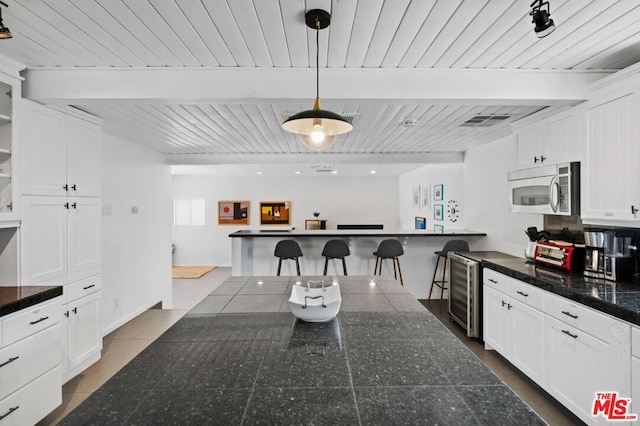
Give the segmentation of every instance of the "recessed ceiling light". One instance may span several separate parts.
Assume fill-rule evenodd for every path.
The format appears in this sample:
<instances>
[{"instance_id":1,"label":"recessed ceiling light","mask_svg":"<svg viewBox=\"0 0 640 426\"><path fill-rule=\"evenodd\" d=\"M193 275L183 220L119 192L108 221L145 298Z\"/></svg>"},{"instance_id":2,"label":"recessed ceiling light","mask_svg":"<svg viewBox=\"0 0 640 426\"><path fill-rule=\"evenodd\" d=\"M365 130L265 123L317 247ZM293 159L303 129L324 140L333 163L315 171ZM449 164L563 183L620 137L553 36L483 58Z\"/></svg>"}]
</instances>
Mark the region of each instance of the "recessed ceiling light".
<instances>
[{"instance_id":1,"label":"recessed ceiling light","mask_svg":"<svg viewBox=\"0 0 640 426\"><path fill-rule=\"evenodd\" d=\"M262 175L264 173L261 171L257 171L256 174Z\"/></svg>"},{"instance_id":2,"label":"recessed ceiling light","mask_svg":"<svg viewBox=\"0 0 640 426\"><path fill-rule=\"evenodd\" d=\"M336 170L331 171L332 174L338 174L338 171Z\"/></svg>"},{"instance_id":3,"label":"recessed ceiling light","mask_svg":"<svg viewBox=\"0 0 640 426\"><path fill-rule=\"evenodd\" d=\"M300 171L296 171L293 173L297 174L301 174L301 172Z\"/></svg>"},{"instance_id":4,"label":"recessed ceiling light","mask_svg":"<svg viewBox=\"0 0 640 426\"><path fill-rule=\"evenodd\" d=\"M372 170L371 169L370 174L375 174L378 172L376 170Z\"/></svg>"}]
</instances>

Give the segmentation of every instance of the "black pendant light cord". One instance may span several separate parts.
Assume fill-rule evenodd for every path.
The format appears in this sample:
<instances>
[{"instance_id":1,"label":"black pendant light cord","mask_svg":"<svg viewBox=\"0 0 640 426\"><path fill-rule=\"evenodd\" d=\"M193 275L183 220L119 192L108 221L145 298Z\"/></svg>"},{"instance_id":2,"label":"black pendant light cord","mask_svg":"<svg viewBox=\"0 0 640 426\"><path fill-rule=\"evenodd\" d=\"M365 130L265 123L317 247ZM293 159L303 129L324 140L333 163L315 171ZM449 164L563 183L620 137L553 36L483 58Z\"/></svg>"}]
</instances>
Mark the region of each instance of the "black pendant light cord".
<instances>
[{"instance_id":1,"label":"black pendant light cord","mask_svg":"<svg viewBox=\"0 0 640 426\"><path fill-rule=\"evenodd\" d=\"M317 83L316 88L317 86L316 98L319 99L319 31L320 23L318 19L316 17L316 72L316 77Z\"/></svg>"}]
</instances>

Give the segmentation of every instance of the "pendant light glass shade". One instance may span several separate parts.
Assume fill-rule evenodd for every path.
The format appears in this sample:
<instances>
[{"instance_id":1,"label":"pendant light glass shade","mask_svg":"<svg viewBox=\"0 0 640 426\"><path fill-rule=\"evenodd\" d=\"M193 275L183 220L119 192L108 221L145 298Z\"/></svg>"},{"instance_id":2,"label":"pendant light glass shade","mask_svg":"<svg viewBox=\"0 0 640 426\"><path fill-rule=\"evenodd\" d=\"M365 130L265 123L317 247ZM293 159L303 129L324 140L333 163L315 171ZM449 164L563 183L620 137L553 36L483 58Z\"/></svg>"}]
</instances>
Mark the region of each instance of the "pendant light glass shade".
<instances>
[{"instance_id":1,"label":"pendant light glass shade","mask_svg":"<svg viewBox=\"0 0 640 426\"><path fill-rule=\"evenodd\" d=\"M346 133L352 130L353 126L342 117L335 113L321 109L319 98L316 98L313 110L303 111L292 116L285 121L282 125L283 129L299 135L304 145L313 150L320 151L327 149L332 146L337 135Z\"/></svg>"},{"instance_id":2,"label":"pendant light glass shade","mask_svg":"<svg viewBox=\"0 0 640 426\"><path fill-rule=\"evenodd\" d=\"M312 150L319 151L325 150L332 146L337 136L351 131L353 127L348 121L338 114L321 109L319 97L319 30L328 27L330 22L330 16L327 11L319 10L312 10L306 13L306 19L307 25L311 28L316 29L316 69L317 91L316 98L313 109L300 112L291 116L282 124L282 128L287 131L298 134L301 140L305 146Z\"/></svg>"}]
</instances>

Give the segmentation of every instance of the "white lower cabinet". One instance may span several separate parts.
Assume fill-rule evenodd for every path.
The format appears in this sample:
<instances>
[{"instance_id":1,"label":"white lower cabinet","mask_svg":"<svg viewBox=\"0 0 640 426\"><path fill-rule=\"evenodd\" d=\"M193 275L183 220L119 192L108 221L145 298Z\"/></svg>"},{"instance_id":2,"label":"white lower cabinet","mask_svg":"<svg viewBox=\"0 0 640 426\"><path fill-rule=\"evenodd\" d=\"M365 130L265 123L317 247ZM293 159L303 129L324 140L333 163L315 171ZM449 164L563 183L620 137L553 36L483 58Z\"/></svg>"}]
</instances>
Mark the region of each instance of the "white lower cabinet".
<instances>
[{"instance_id":1,"label":"white lower cabinet","mask_svg":"<svg viewBox=\"0 0 640 426\"><path fill-rule=\"evenodd\" d=\"M67 285L71 301L62 306L63 322L64 322L62 344L63 349L62 376L63 384L100 359L102 344L102 340L99 323L100 285L100 275ZM86 296L78 292L85 288Z\"/></svg>"},{"instance_id":2,"label":"white lower cabinet","mask_svg":"<svg viewBox=\"0 0 640 426\"><path fill-rule=\"evenodd\" d=\"M484 328L483 335L487 348L496 350L530 378L540 384L543 377L544 338L543 331L544 314L528 305L507 295L516 284L512 278L493 272L484 275L484 280L493 279L501 286L500 291L495 289L495 284L484 285L484 302ZM516 290L528 295L520 297L532 297L538 290L524 283L526 287L518 286Z\"/></svg>"},{"instance_id":3,"label":"white lower cabinet","mask_svg":"<svg viewBox=\"0 0 640 426\"><path fill-rule=\"evenodd\" d=\"M538 384L587 424L609 424L604 415L592 416L596 392L617 392L619 397L640 401L640 328L637 332L637 356L631 357L631 325L605 314L494 271L484 269L483 314L484 321L483 332L486 348L496 350L515 366ZM628 414L637 414L634 410L633 405Z\"/></svg>"},{"instance_id":4,"label":"white lower cabinet","mask_svg":"<svg viewBox=\"0 0 640 426\"><path fill-rule=\"evenodd\" d=\"M62 403L61 382L61 371L60 367L62 358L60 347L61 335L60 308L61 298L58 297L0 318L0 365L0 426L13 425L34 425Z\"/></svg>"}]
</instances>

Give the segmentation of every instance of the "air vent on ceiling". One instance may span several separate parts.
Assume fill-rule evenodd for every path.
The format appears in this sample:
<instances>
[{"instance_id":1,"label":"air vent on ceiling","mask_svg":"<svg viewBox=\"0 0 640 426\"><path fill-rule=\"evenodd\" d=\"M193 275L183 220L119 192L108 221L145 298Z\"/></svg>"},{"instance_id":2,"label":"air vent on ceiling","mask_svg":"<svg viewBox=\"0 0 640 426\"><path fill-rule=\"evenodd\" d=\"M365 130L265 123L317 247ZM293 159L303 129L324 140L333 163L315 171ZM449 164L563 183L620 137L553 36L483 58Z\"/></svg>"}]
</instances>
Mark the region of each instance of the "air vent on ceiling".
<instances>
[{"instance_id":1,"label":"air vent on ceiling","mask_svg":"<svg viewBox=\"0 0 640 426\"><path fill-rule=\"evenodd\" d=\"M483 115L477 115L466 121L459 126L464 127L489 127L494 125L499 124L507 120L512 117L511 115L499 114L487 114Z\"/></svg>"},{"instance_id":2,"label":"air vent on ceiling","mask_svg":"<svg viewBox=\"0 0 640 426\"><path fill-rule=\"evenodd\" d=\"M360 114L356 113L342 113L344 114L340 114L348 123L353 125L353 124L355 120L358 116ZM298 112L294 112L292 113L286 113L282 114L281 118L281 122L285 122L288 118L297 113Z\"/></svg>"}]
</instances>

